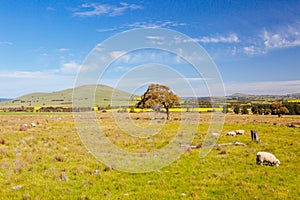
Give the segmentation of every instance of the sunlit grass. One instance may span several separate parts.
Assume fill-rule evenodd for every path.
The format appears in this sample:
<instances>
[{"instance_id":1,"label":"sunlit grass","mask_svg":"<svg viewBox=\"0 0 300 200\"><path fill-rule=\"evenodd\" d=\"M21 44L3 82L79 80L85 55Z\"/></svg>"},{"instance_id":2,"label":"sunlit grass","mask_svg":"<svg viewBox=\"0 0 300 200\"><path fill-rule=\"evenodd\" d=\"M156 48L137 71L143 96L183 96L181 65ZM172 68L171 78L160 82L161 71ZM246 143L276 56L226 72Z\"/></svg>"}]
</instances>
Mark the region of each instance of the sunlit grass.
<instances>
[{"instance_id":1,"label":"sunlit grass","mask_svg":"<svg viewBox=\"0 0 300 200\"><path fill-rule=\"evenodd\" d=\"M1 188L0 199L179 199L183 198L190 199L296 199L300 197L299 184L299 163L300 129L285 126L289 121L299 121L299 116L285 116L281 118L274 116L228 115L220 137L217 143L222 144L238 141L248 146L222 146L218 148L214 147L205 158L199 159L199 148L186 153L171 165L150 173L133 174L112 170L105 171L105 165L97 161L82 144L75 128L71 113L46 113L42 114L12 113L0 114L0 182ZM166 121L160 117L165 114L157 115L155 120L160 121L155 126L163 125L161 132L153 136L151 141L147 138L134 138L118 127L111 114L98 112L97 117L107 136L114 144L131 152L150 151L156 148L163 148L176 133L180 122L180 116L173 113L173 120ZM262 166L256 165L255 156L257 151L269 151L273 153L280 159L281 163L280 167ZM201 114L200 121L193 144L203 141L209 125L210 114ZM148 113L134 113L128 116L137 126L147 127L152 119ZM241 129L246 131L245 135L233 137L225 136L226 131ZM250 129L258 130L261 143L251 142ZM39 122L37 126L24 131L19 131L19 124Z\"/></svg>"},{"instance_id":2,"label":"sunlit grass","mask_svg":"<svg viewBox=\"0 0 300 200\"><path fill-rule=\"evenodd\" d=\"M199 108L194 107L196 108L170 108L169 111L172 112L206 112L221 111L224 109L220 108L203 108L197 107ZM143 108L145 109L139 108L114 108L112 109L107 109L104 111L109 112L132 112L136 113L145 112L151 112L155 111L151 108ZM163 108L161 108L161 111L165 112L165 109Z\"/></svg>"}]
</instances>

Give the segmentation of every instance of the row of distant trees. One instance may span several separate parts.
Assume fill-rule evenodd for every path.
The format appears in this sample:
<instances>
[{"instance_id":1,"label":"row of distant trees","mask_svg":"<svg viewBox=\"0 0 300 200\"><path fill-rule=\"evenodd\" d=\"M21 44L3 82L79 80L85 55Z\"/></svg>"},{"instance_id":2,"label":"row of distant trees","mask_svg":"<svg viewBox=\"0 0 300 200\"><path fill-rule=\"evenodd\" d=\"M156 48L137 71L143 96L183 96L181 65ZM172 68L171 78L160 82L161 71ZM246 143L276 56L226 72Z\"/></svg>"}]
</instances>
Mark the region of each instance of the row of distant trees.
<instances>
[{"instance_id":1,"label":"row of distant trees","mask_svg":"<svg viewBox=\"0 0 300 200\"><path fill-rule=\"evenodd\" d=\"M168 86L157 84L150 84L147 89L145 93L141 96L140 101L134 106L131 107L134 112L134 107L141 108L151 108L158 112L163 107L166 111L167 119L170 119L170 113L169 109L180 105L180 101L178 96L172 92ZM233 108L233 112L237 114L249 114L249 109L254 114L267 115L271 114L280 116L284 114L291 114L300 115L300 104L296 102L274 102L269 104L251 103L245 104L237 103L229 106ZM51 107L42 107L37 110L34 108L27 108L24 107L20 108L16 108L13 110L7 110L10 111L27 111L50 112L59 112L82 111L86 111L98 110L102 109L98 107L90 108L77 108ZM212 106L208 98L207 101L201 102L203 103L198 102L198 106ZM228 106L224 106L223 111L224 113L228 112ZM183 106L189 106L189 102L185 102Z\"/></svg>"},{"instance_id":2,"label":"row of distant trees","mask_svg":"<svg viewBox=\"0 0 300 200\"><path fill-rule=\"evenodd\" d=\"M296 115L300 115L300 105L299 103L287 102L272 102L274 103L266 104L254 104L248 105L250 104L244 105L238 105L240 104L233 105L233 112L236 114L249 114L249 111L250 109L253 114L266 115L270 115L268 114L274 115L278 115L280 118L280 116L285 114Z\"/></svg>"}]
</instances>

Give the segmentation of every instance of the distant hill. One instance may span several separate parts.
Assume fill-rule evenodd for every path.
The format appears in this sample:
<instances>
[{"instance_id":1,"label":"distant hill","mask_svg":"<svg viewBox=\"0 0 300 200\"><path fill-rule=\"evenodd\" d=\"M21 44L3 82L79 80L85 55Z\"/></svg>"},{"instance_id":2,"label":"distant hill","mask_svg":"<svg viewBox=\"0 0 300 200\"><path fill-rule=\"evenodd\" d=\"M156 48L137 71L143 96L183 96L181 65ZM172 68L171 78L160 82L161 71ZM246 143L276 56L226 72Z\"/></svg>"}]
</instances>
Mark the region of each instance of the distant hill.
<instances>
[{"instance_id":1,"label":"distant hill","mask_svg":"<svg viewBox=\"0 0 300 200\"><path fill-rule=\"evenodd\" d=\"M5 98L0 98L0 102L4 101L8 101L13 99Z\"/></svg>"},{"instance_id":2,"label":"distant hill","mask_svg":"<svg viewBox=\"0 0 300 200\"><path fill-rule=\"evenodd\" d=\"M239 97L237 98L242 97L246 97L251 96L243 93L235 93L231 95L229 96L232 97Z\"/></svg>"},{"instance_id":3,"label":"distant hill","mask_svg":"<svg viewBox=\"0 0 300 200\"><path fill-rule=\"evenodd\" d=\"M296 99L300 99L300 93L289 94L285 95L267 95L269 94L263 95L255 95L251 94L251 95L239 93L236 93L226 97L227 98L227 102L249 102L256 103L254 102L261 103L268 103L276 101L283 101L287 100L287 101Z\"/></svg>"},{"instance_id":4,"label":"distant hill","mask_svg":"<svg viewBox=\"0 0 300 200\"><path fill-rule=\"evenodd\" d=\"M300 93L293 93L295 94L289 94L285 96L292 98L299 99L300 99Z\"/></svg>"},{"instance_id":5,"label":"distant hill","mask_svg":"<svg viewBox=\"0 0 300 200\"><path fill-rule=\"evenodd\" d=\"M285 99L298 98L296 99L300 98L300 93L289 94L283 95L268 95L270 94L262 95L258 95L250 94L252 95L241 93L235 93L226 97L235 98L256 98L254 97L259 98L278 98Z\"/></svg>"},{"instance_id":6,"label":"distant hill","mask_svg":"<svg viewBox=\"0 0 300 200\"><path fill-rule=\"evenodd\" d=\"M64 90L50 93L33 93L22 96L17 98L2 102L0 102L0 107L18 107L22 106L26 107L51 106L58 107L56 106L68 107L72 107L73 88ZM114 105L128 105L128 99L136 100L137 96L105 85L97 85L95 93L95 106L106 106L111 105L112 95L114 93ZM95 85L86 85L88 86L83 86L76 88L76 93L78 97L81 97L77 100L84 105L92 99L88 99L88 96L90 96L90 92L94 92Z\"/></svg>"},{"instance_id":7,"label":"distant hill","mask_svg":"<svg viewBox=\"0 0 300 200\"><path fill-rule=\"evenodd\" d=\"M12 99L4 98L0 98L0 102L7 101L11 100Z\"/></svg>"}]
</instances>

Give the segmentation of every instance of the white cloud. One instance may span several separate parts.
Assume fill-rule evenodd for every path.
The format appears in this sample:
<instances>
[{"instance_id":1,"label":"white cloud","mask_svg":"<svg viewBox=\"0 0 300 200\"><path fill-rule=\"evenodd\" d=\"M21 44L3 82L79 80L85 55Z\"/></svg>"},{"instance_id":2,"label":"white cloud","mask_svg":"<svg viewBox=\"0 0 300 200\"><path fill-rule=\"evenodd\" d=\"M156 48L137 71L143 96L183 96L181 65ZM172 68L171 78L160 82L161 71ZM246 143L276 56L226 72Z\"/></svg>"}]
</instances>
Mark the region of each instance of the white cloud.
<instances>
[{"instance_id":1,"label":"white cloud","mask_svg":"<svg viewBox=\"0 0 300 200\"><path fill-rule=\"evenodd\" d=\"M0 47L3 46L9 46L14 44L12 42L4 41L0 41Z\"/></svg>"},{"instance_id":2,"label":"white cloud","mask_svg":"<svg viewBox=\"0 0 300 200\"><path fill-rule=\"evenodd\" d=\"M37 71L33 72L19 71L0 71L0 97L14 98L20 96L31 93L38 92L49 92L58 91L63 89L72 88L74 83L75 77L73 76L68 76L61 74L57 74L52 71ZM9 82L9 87L8 85Z\"/></svg>"},{"instance_id":3,"label":"white cloud","mask_svg":"<svg viewBox=\"0 0 300 200\"><path fill-rule=\"evenodd\" d=\"M78 63L74 61L69 61L71 62L64 63L59 71L64 74L76 74L78 71L80 67L80 63L79 65Z\"/></svg>"},{"instance_id":4,"label":"white cloud","mask_svg":"<svg viewBox=\"0 0 300 200\"><path fill-rule=\"evenodd\" d=\"M74 16L83 17L89 17L105 15L112 16L116 16L123 15L125 11L130 10L138 10L143 9L143 6L137 5L138 4L119 3L121 4L117 6L108 4L94 3L85 3L87 4L82 4L80 8L72 14L74 14Z\"/></svg>"},{"instance_id":5,"label":"white cloud","mask_svg":"<svg viewBox=\"0 0 300 200\"><path fill-rule=\"evenodd\" d=\"M112 51L108 53L110 54L110 56L114 59L115 59L121 56L121 55L127 53L124 51Z\"/></svg>"},{"instance_id":6,"label":"white cloud","mask_svg":"<svg viewBox=\"0 0 300 200\"><path fill-rule=\"evenodd\" d=\"M168 28L182 26L186 25L185 23L181 23L172 21L164 20L166 21L159 21L151 22L153 21L143 22L137 22L125 25L125 27L130 28Z\"/></svg>"},{"instance_id":7,"label":"white cloud","mask_svg":"<svg viewBox=\"0 0 300 200\"><path fill-rule=\"evenodd\" d=\"M110 52L109 53L109 54L113 60L118 59L119 62L123 62L128 63L130 58L130 56L128 53L127 55L125 51L112 51Z\"/></svg>"},{"instance_id":8,"label":"white cloud","mask_svg":"<svg viewBox=\"0 0 300 200\"><path fill-rule=\"evenodd\" d=\"M300 91L300 80L290 80L288 81L263 81L259 82L241 83L229 83L225 84L227 94L232 94L238 92L249 94L269 94L273 95L280 94L284 94L299 93Z\"/></svg>"},{"instance_id":9,"label":"white cloud","mask_svg":"<svg viewBox=\"0 0 300 200\"><path fill-rule=\"evenodd\" d=\"M50 92L64 89L73 87L74 82L76 74L80 66L79 64L74 61L70 61L62 64L61 68L54 69L41 71L11 71L7 70L3 71L0 71L0 97L17 97L26 94L34 92ZM9 87L6 86L9 82Z\"/></svg>"},{"instance_id":10,"label":"white cloud","mask_svg":"<svg viewBox=\"0 0 300 200\"><path fill-rule=\"evenodd\" d=\"M47 74L44 73L39 71L32 71L34 72L26 71L0 71L0 77L3 78L28 78L30 79L38 77L45 77Z\"/></svg>"},{"instance_id":11,"label":"white cloud","mask_svg":"<svg viewBox=\"0 0 300 200\"><path fill-rule=\"evenodd\" d=\"M48 6L46 9L46 11L55 11L56 9L54 7Z\"/></svg>"},{"instance_id":12,"label":"white cloud","mask_svg":"<svg viewBox=\"0 0 300 200\"><path fill-rule=\"evenodd\" d=\"M164 39L167 39L163 36L162 36L148 35L150 36L145 36L145 38L149 40L148 44L149 43L153 45L162 45L167 43L168 42Z\"/></svg>"},{"instance_id":13,"label":"white cloud","mask_svg":"<svg viewBox=\"0 0 300 200\"><path fill-rule=\"evenodd\" d=\"M106 28L102 29L97 29L97 32L103 33L104 32L108 32L117 30L119 28Z\"/></svg>"},{"instance_id":14,"label":"white cloud","mask_svg":"<svg viewBox=\"0 0 300 200\"><path fill-rule=\"evenodd\" d=\"M282 49L293 47L300 46L300 24L296 22L296 24L289 25L275 29L271 30L263 29L258 37L254 37L248 40L252 41L251 42L243 47L241 48L243 48L242 52L248 55L265 54L273 50L277 50Z\"/></svg>"},{"instance_id":15,"label":"white cloud","mask_svg":"<svg viewBox=\"0 0 300 200\"><path fill-rule=\"evenodd\" d=\"M264 41L264 46L267 50L272 49L277 49L291 47L296 46L300 46L300 37L299 32L295 31L296 32L288 31L281 33L283 32L272 32L264 30L262 35L263 43Z\"/></svg>"},{"instance_id":16,"label":"white cloud","mask_svg":"<svg viewBox=\"0 0 300 200\"><path fill-rule=\"evenodd\" d=\"M234 34L231 34L227 36L223 36L209 37L205 36L205 37L196 38L195 40L201 43L236 43L240 42L238 37L237 34L233 33Z\"/></svg>"},{"instance_id":17,"label":"white cloud","mask_svg":"<svg viewBox=\"0 0 300 200\"><path fill-rule=\"evenodd\" d=\"M31 79L40 79L52 77L63 76L75 75L79 69L80 68L80 64L79 64L74 61L69 61L71 62L63 63L60 69L55 69L40 71L14 71L4 70L0 71L0 78L12 78Z\"/></svg>"},{"instance_id":18,"label":"white cloud","mask_svg":"<svg viewBox=\"0 0 300 200\"><path fill-rule=\"evenodd\" d=\"M131 69L128 67L122 66L118 66L114 68L114 71L117 72L125 72Z\"/></svg>"},{"instance_id":19,"label":"white cloud","mask_svg":"<svg viewBox=\"0 0 300 200\"><path fill-rule=\"evenodd\" d=\"M202 81L213 80L210 78L203 78L197 77L199 78L185 78L185 80L190 81Z\"/></svg>"},{"instance_id":20,"label":"white cloud","mask_svg":"<svg viewBox=\"0 0 300 200\"><path fill-rule=\"evenodd\" d=\"M56 51L63 52L69 51L71 49L65 48L59 48L57 49L56 50Z\"/></svg>"},{"instance_id":21,"label":"white cloud","mask_svg":"<svg viewBox=\"0 0 300 200\"><path fill-rule=\"evenodd\" d=\"M256 48L256 46L255 48L252 44L251 46L247 46L243 48L244 53L248 55L253 55L257 53Z\"/></svg>"},{"instance_id":22,"label":"white cloud","mask_svg":"<svg viewBox=\"0 0 300 200\"><path fill-rule=\"evenodd\" d=\"M148 35L150 36L145 36L146 39L155 40L163 40L166 38L162 36L156 36Z\"/></svg>"},{"instance_id":23,"label":"white cloud","mask_svg":"<svg viewBox=\"0 0 300 200\"><path fill-rule=\"evenodd\" d=\"M186 39L188 38L178 37L178 36L172 39L177 43L187 43L192 42L208 44L215 43L215 44L220 43L239 43L240 41L236 33L232 33L232 34L225 36L227 35L212 36L208 36L192 38Z\"/></svg>"},{"instance_id":24,"label":"white cloud","mask_svg":"<svg viewBox=\"0 0 300 200\"><path fill-rule=\"evenodd\" d=\"M181 23L172 21L164 20L166 21L158 21L136 22L128 24L124 24L117 27L102 28L98 29L97 28L97 32L101 32L99 33L114 31L125 30L137 28L154 28L152 29L161 28L172 28L186 25L185 23ZM152 37L150 36L151 37L147 39L149 39Z\"/></svg>"}]
</instances>

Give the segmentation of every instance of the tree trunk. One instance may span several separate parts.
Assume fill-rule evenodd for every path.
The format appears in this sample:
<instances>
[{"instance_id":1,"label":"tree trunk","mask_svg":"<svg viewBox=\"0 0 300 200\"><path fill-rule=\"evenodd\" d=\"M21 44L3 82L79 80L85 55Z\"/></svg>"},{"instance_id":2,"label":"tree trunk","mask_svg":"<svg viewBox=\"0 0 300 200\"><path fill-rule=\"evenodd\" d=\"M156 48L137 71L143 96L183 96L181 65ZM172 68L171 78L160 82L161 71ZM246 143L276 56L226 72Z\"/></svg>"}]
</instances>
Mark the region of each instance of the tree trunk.
<instances>
[{"instance_id":1,"label":"tree trunk","mask_svg":"<svg viewBox=\"0 0 300 200\"><path fill-rule=\"evenodd\" d=\"M170 120L171 119L169 109L169 107L165 107L167 116L167 120Z\"/></svg>"}]
</instances>

